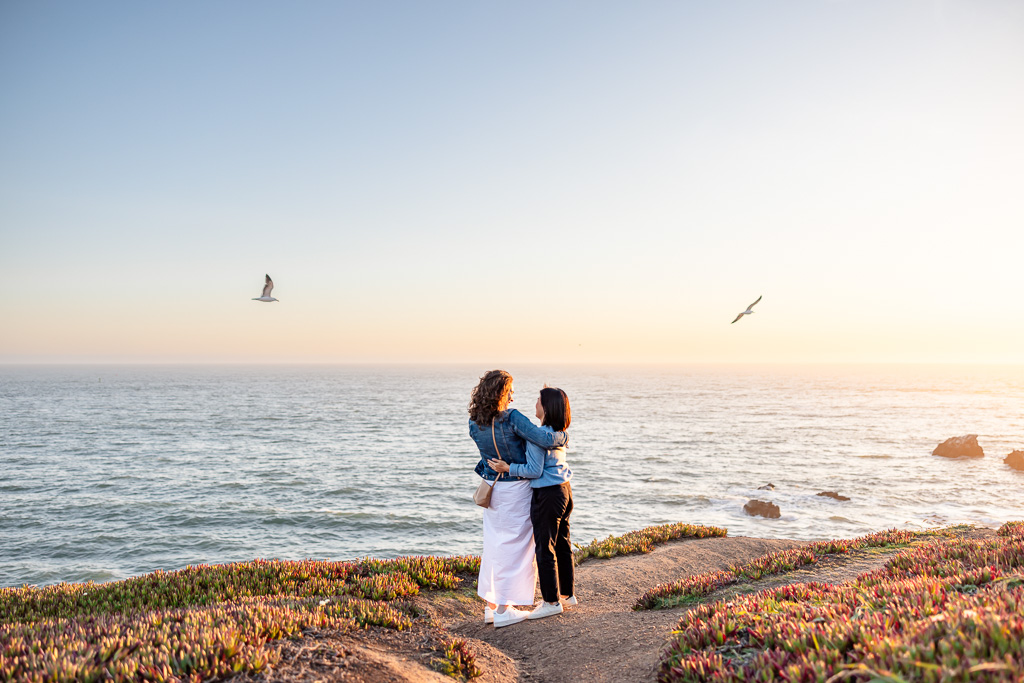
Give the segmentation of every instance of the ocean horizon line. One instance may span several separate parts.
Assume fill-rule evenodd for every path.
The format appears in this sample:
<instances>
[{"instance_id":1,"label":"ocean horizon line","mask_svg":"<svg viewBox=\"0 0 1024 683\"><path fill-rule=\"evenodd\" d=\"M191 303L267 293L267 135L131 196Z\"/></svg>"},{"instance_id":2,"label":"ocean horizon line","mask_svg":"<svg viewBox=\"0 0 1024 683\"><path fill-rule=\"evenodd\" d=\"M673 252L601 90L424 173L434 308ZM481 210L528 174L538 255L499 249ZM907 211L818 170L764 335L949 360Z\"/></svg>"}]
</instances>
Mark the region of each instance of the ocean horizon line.
<instances>
[{"instance_id":1,"label":"ocean horizon line","mask_svg":"<svg viewBox=\"0 0 1024 683\"><path fill-rule=\"evenodd\" d=\"M0 360L0 368L19 367L201 367L215 366L236 367L365 367L369 368L392 367L460 367L476 366L497 367L516 365L535 367L543 366L649 368L683 368L830 367L944 367L1024 367L1024 361L903 361L897 360L877 361L728 361L594 360L587 361L569 360L521 360L514 359L498 361L392 360L282 360L268 361L212 359L208 360L185 360L177 359L159 360L148 359L144 360Z\"/></svg>"}]
</instances>

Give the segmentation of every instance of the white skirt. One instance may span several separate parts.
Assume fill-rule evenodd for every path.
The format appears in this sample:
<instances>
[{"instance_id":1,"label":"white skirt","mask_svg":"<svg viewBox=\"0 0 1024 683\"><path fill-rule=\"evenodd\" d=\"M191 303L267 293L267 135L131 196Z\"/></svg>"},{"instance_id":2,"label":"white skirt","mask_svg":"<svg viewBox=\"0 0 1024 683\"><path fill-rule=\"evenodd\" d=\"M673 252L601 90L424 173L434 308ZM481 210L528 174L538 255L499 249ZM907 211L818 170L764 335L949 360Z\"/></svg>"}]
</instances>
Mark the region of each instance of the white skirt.
<instances>
[{"instance_id":1,"label":"white skirt","mask_svg":"<svg viewBox=\"0 0 1024 683\"><path fill-rule=\"evenodd\" d=\"M486 601L498 605L533 605L537 575L533 530L530 514L532 491L529 480L514 481L498 481L493 489L490 506L483 511L483 549L478 584L478 595Z\"/></svg>"}]
</instances>

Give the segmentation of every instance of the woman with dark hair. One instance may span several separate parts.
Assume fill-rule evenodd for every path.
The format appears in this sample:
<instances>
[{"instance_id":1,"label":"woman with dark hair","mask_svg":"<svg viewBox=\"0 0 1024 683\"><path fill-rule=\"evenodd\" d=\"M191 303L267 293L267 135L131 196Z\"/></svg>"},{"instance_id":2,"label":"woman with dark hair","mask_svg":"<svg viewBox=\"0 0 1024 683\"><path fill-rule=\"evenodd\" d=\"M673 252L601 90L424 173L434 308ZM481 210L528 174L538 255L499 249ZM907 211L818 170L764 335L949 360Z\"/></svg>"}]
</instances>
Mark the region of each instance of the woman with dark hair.
<instances>
[{"instance_id":1,"label":"woman with dark hair","mask_svg":"<svg viewBox=\"0 0 1024 683\"><path fill-rule=\"evenodd\" d=\"M531 519L532 488L529 481L517 475L499 474L488 462L499 462L525 465L527 444L545 449L563 446L568 442L564 432L538 427L518 411L508 409L513 400L513 380L510 374L501 370L491 370L484 375L472 392L469 408L469 432L481 453L475 472L486 480L494 482L489 508L484 509L483 522L484 540L477 594L486 601L485 623L494 623L495 627L507 626L524 620L528 614L512 606L533 604L536 581L534 558L533 525Z\"/></svg>"},{"instance_id":2,"label":"woman with dark hair","mask_svg":"<svg viewBox=\"0 0 1024 683\"><path fill-rule=\"evenodd\" d=\"M564 604L578 605L574 592L574 561L570 537L569 520L573 507L571 484L572 473L566 463L564 447L542 448L531 442L526 448L527 460L525 465L490 460L488 464L497 471L529 479L532 490L531 512L536 559L543 601L526 618L537 619L562 613ZM566 393L561 389L545 386L540 392L536 405L536 415L541 422L542 428L552 433L564 432L571 424L571 410Z\"/></svg>"}]
</instances>

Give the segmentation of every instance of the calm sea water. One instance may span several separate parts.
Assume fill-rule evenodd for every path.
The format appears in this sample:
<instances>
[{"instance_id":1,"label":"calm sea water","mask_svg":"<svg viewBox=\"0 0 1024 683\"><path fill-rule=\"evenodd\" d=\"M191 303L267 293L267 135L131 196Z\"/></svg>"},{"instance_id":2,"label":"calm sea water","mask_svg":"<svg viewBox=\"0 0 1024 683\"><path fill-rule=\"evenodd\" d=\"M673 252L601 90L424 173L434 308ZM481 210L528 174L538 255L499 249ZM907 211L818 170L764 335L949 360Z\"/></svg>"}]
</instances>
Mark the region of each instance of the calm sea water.
<instances>
[{"instance_id":1,"label":"calm sea water","mask_svg":"<svg viewBox=\"0 0 1024 683\"><path fill-rule=\"evenodd\" d=\"M348 559L368 555L479 553L481 511L470 503L477 453L467 433L466 403L482 367L328 367L0 366L0 586L114 579L191 564L239 561L256 557ZM723 526L733 535L810 539L853 536L888 527L919 528L961 522L991 525L1024 517L1024 476L1001 462L1009 451L1024 448L1024 367L777 367L771 368L513 367L518 408L532 418L536 390L546 382L566 389L573 408L569 461L574 471L573 539L580 543L653 524L682 521ZM977 461L952 461L929 455L939 441L976 432L987 456ZM778 521L747 517L741 507L750 498L772 500L783 510ZM814 495L828 489L852 498L844 503ZM775 491L757 490L771 481Z\"/></svg>"}]
</instances>

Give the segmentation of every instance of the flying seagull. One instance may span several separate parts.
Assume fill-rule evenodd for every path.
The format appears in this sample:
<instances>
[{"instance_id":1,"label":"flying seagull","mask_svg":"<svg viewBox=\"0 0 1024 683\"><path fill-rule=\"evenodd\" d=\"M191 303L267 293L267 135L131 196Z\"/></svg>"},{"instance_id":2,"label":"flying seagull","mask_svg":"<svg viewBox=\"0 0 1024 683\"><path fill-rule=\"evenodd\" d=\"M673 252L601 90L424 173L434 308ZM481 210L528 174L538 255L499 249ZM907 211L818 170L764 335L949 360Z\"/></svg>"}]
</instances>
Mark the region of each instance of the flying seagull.
<instances>
[{"instance_id":1,"label":"flying seagull","mask_svg":"<svg viewBox=\"0 0 1024 683\"><path fill-rule=\"evenodd\" d=\"M277 299L270 296L273 289L274 284L269 275L270 274L266 274L265 284L260 297L254 298L252 300L267 302L280 301Z\"/></svg>"},{"instance_id":2,"label":"flying seagull","mask_svg":"<svg viewBox=\"0 0 1024 683\"><path fill-rule=\"evenodd\" d=\"M764 296L759 296L758 299L748 306L746 310L737 315L737 317L731 322L734 323L738 321L745 315L751 314L755 311L752 310L753 306L757 304Z\"/></svg>"}]
</instances>

